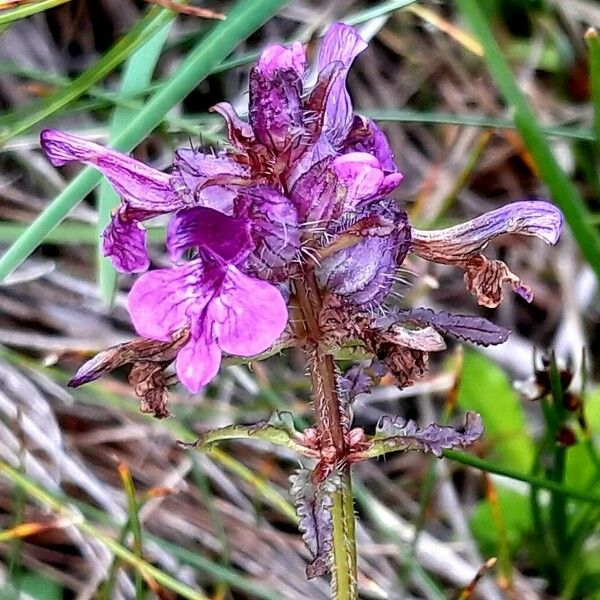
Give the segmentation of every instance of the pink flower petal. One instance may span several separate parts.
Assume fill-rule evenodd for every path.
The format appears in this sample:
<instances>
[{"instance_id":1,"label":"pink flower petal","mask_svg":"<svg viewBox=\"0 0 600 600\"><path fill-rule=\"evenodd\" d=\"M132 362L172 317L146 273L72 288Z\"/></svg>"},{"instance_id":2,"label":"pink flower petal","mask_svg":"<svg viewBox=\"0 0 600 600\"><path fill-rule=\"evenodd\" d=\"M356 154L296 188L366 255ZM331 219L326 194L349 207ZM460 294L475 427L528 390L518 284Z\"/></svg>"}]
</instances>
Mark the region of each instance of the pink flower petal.
<instances>
[{"instance_id":1,"label":"pink flower petal","mask_svg":"<svg viewBox=\"0 0 600 600\"><path fill-rule=\"evenodd\" d=\"M280 45L272 45L267 47L262 53L256 66L266 75L271 75L280 69L293 69L302 78L306 69L306 54L302 43L297 41L288 47Z\"/></svg>"},{"instance_id":2,"label":"pink flower petal","mask_svg":"<svg viewBox=\"0 0 600 600\"><path fill-rule=\"evenodd\" d=\"M180 204L172 190L170 175L152 168L126 155L76 136L56 130L47 129L42 131L40 138L42 147L53 164L59 166L72 162L80 162L94 167L104 174L121 198L131 206L156 212L169 212L178 208Z\"/></svg>"},{"instance_id":3,"label":"pink flower petal","mask_svg":"<svg viewBox=\"0 0 600 600\"><path fill-rule=\"evenodd\" d=\"M189 323L193 316L200 314L213 295L220 281L220 275L216 270L205 267L199 259L188 263L184 266L167 269L158 269L144 274L133 284L128 297L128 308L135 329L141 336L161 340L168 340L173 332Z\"/></svg>"},{"instance_id":4,"label":"pink flower petal","mask_svg":"<svg viewBox=\"0 0 600 600\"><path fill-rule=\"evenodd\" d=\"M217 375L221 362L221 352L217 344L211 337L211 327L206 327L206 321L197 323L196 327L192 327L192 335L190 341L179 351L176 361L176 372L181 383L192 393L197 393ZM193 331L197 327L199 331Z\"/></svg>"},{"instance_id":5,"label":"pink flower petal","mask_svg":"<svg viewBox=\"0 0 600 600\"><path fill-rule=\"evenodd\" d=\"M352 103L346 87L346 77L352 63L356 57L366 48L367 44L353 27L339 23L331 26L325 36L319 52L318 63L319 72L323 70L334 61L342 62L343 68L334 74L335 80L329 91L326 107L324 130L333 141L341 142L345 138L352 124Z\"/></svg>"},{"instance_id":6,"label":"pink flower petal","mask_svg":"<svg viewBox=\"0 0 600 600\"><path fill-rule=\"evenodd\" d=\"M246 257L253 247L253 243L250 234L250 221L247 219L232 217L212 209L203 207L195 207L180 211L172 218L168 226L166 243L170 258L174 261L178 261L186 250L193 247L203 249L213 255L217 255L226 262L237 264Z\"/></svg>"},{"instance_id":7,"label":"pink flower petal","mask_svg":"<svg viewBox=\"0 0 600 600\"><path fill-rule=\"evenodd\" d=\"M337 157L333 162L333 168L338 178L339 183L346 187L346 197L343 204L344 210L352 210L363 201L377 197L384 181L384 174L377 159L369 154L356 152Z\"/></svg>"},{"instance_id":8,"label":"pink flower petal","mask_svg":"<svg viewBox=\"0 0 600 600\"><path fill-rule=\"evenodd\" d=\"M253 356L270 348L283 331L287 323L288 315L286 303L281 294L276 288L267 282L249 277L239 271L236 267L229 266L219 294L209 305L208 312L214 322L213 331L221 349L229 354L241 356Z\"/></svg>"}]
</instances>

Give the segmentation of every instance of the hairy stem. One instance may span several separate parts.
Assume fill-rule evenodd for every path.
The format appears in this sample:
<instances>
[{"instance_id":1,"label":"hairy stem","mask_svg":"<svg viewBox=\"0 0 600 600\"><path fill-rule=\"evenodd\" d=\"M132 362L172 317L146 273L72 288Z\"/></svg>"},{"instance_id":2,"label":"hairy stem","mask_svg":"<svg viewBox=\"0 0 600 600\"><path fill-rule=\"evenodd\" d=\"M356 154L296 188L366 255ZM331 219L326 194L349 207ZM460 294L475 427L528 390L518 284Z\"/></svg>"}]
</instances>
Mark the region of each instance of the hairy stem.
<instances>
[{"instance_id":1,"label":"hairy stem","mask_svg":"<svg viewBox=\"0 0 600 600\"><path fill-rule=\"evenodd\" d=\"M350 468L345 459L347 448L345 435L348 431L350 418L347 409L340 400L338 393L334 359L321 344L321 333L319 325L319 314L322 302L320 292L311 268L306 266L301 278L296 281L296 295L303 317L303 322L297 334L304 342L304 349L311 379L313 400L318 433L322 448L331 456L331 462L341 473L341 488L334 493L332 510L333 536L332 595L336 600L353 600L358 598L355 525L352 487Z\"/></svg>"}]
</instances>

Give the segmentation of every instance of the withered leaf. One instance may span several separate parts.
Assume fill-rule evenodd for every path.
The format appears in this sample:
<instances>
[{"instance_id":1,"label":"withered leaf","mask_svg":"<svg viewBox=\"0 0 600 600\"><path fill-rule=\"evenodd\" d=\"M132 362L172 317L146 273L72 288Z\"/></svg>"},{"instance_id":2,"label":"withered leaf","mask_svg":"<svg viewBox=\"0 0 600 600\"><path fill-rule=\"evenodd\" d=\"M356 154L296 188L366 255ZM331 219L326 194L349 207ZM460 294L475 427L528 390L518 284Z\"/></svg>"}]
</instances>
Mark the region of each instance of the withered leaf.
<instances>
[{"instance_id":1,"label":"withered leaf","mask_svg":"<svg viewBox=\"0 0 600 600\"><path fill-rule=\"evenodd\" d=\"M74 376L67 384L71 387L76 387L95 380L121 366L129 364L133 364L128 379L140 401L140 411L147 413L151 413L158 418L168 417L169 413L167 406L168 392L167 379L163 369L174 360L178 352L189 339L189 328L184 328L174 333L169 342L140 338L104 350L80 367Z\"/></svg>"},{"instance_id":2,"label":"withered leaf","mask_svg":"<svg viewBox=\"0 0 600 600\"><path fill-rule=\"evenodd\" d=\"M376 355L388 368L390 372L396 379L396 385L400 388L407 387L423 377L427 371L428 365L428 353L423 351L396 345L383 343L385 344L378 344L376 350Z\"/></svg>"},{"instance_id":3,"label":"withered leaf","mask_svg":"<svg viewBox=\"0 0 600 600\"><path fill-rule=\"evenodd\" d=\"M530 288L521 282L520 278L511 271L505 263L499 260L490 260L481 254L477 254L466 261L465 266L464 280L468 290L476 296L479 304L489 308L495 308L500 304L503 298L503 291L502 287L504 283L510 284L514 291L528 302L532 301L533 296Z\"/></svg>"},{"instance_id":4,"label":"withered leaf","mask_svg":"<svg viewBox=\"0 0 600 600\"><path fill-rule=\"evenodd\" d=\"M170 415L167 405L168 397L167 383L163 368L161 364L148 361L144 361L134 363L128 378L129 382L134 388L135 393L140 400L140 408L141 412L153 414L157 418L164 418Z\"/></svg>"},{"instance_id":5,"label":"withered leaf","mask_svg":"<svg viewBox=\"0 0 600 600\"><path fill-rule=\"evenodd\" d=\"M442 333L450 335L460 339L484 346L500 344L506 341L510 334L509 330L481 317L470 315L454 314L444 311L435 311L425 308L416 308L397 312L392 317L401 321L413 321L418 323L430 325Z\"/></svg>"},{"instance_id":6,"label":"withered leaf","mask_svg":"<svg viewBox=\"0 0 600 600\"><path fill-rule=\"evenodd\" d=\"M174 333L168 342L143 338L136 338L132 341L114 346L102 351L81 366L68 383L68 387L76 387L95 380L119 367L136 362L145 362L167 364L174 360L178 352L187 341L189 337L189 328L183 328Z\"/></svg>"},{"instance_id":7,"label":"withered leaf","mask_svg":"<svg viewBox=\"0 0 600 600\"><path fill-rule=\"evenodd\" d=\"M291 485L291 492L295 500L295 504L299 518L299 529L302 533L302 537L314 560L307 566L306 573L309 579L325 575L330 571L333 537L333 527L331 509L333 505L333 494L340 486L340 476L338 472L334 471L321 481L315 481L312 472L306 469L300 469L290 477Z\"/></svg>"},{"instance_id":8,"label":"withered leaf","mask_svg":"<svg viewBox=\"0 0 600 600\"><path fill-rule=\"evenodd\" d=\"M398 323L394 323L392 326L385 330L380 330L379 335L380 339L388 343L404 347L427 352L434 351L440 351L446 349L446 345L442 337L433 327L429 326L412 329L405 327Z\"/></svg>"}]
</instances>

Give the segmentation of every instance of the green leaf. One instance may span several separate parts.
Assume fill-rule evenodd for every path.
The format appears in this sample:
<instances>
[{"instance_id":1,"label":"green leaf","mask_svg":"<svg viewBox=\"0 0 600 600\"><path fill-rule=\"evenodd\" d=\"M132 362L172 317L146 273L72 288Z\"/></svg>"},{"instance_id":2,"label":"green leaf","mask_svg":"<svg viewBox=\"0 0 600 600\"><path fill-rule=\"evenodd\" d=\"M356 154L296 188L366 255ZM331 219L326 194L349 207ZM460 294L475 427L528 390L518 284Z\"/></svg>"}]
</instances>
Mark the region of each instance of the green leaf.
<instances>
[{"instance_id":1,"label":"green leaf","mask_svg":"<svg viewBox=\"0 0 600 600\"><path fill-rule=\"evenodd\" d=\"M38 0L37 2L25 4L9 10L1 11L0 14L0 28L15 21L20 20L46 10L70 1L71 0Z\"/></svg>"},{"instance_id":2,"label":"green leaf","mask_svg":"<svg viewBox=\"0 0 600 600\"><path fill-rule=\"evenodd\" d=\"M95 65L80 75L67 86L59 90L50 97L22 108L0 117L0 146L21 133L51 116L80 96L111 72L137 49L168 23L174 19L174 14L170 11L154 7L122 38L108 51L98 61Z\"/></svg>"},{"instance_id":3,"label":"green leaf","mask_svg":"<svg viewBox=\"0 0 600 600\"><path fill-rule=\"evenodd\" d=\"M525 418L521 402L512 388L511 383L505 373L491 361L482 355L473 351L465 351L464 363L458 399L461 408L478 412L481 416L485 429L483 443L490 446L492 458L501 466L508 466L527 474L533 461L534 448L525 426Z\"/></svg>"},{"instance_id":4,"label":"green leaf","mask_svg":"<svg viewBox=\"0 0 600 600\"><path fill-rule=\"evenodd\" d=\"M528 495L497 485L496 490L498 499L499 509L503 519L506 532L506 541L511 556L515 555L523 545L525 538L531 534L533 530L530 501ZM500 544L498 532L493 525L494 521L489 502L481 500L473 513L470 523L471 529L479 544L483 556L490 556L497 555Z\"/></svg>"},{"instance_id":5,"label":"green leaf","mask_svg":"<svg viewBox=\"0 0 600 600\"><path fill-rule=\"evenodd\" d=\"M277 445L286 447L302 455L309 456L315 456L307 448L298 441L298 433L295 429L292 414L286 411L275 411L269 420L252 425L232 425L203 433L194 445L198 447L204 447L227 440L252 439L259 439Z\"/></svg>"},{"instance_id":6,"label":"green leaf","mask_svg":"<svg viewBox=\"0 0 600 600\"><path fill-rule=\"evenodd\" d=\"M212 70L222 60L244 39L271 17L285 4L288 0L262 0L260 4L239 0L228 16L227 20L216 24L190 52L179 68L169 79L164 87L157 91L115 139L113 147L121 151L130 151L161 122L165 114L195 88ZM28 257L45 238L98 183L102 176L90 168L85 168L42 213L0 259L0 282Z\"/></svg>"}]
</instances>

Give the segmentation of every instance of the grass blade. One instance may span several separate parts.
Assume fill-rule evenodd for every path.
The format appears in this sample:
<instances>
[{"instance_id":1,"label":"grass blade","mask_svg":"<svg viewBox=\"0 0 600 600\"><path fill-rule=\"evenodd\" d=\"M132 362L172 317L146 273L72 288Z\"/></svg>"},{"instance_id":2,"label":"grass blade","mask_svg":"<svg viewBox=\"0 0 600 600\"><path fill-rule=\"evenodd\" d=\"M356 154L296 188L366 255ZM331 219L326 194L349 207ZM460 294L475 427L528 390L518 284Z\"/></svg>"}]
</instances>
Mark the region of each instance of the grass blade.
<instances>
[{"instance_id":1,"label":"grass blade","mask_svg":"<svg viewBox=\"0 0 600 600\"><path fill-rule=\"evenodd\" d=\"M125 463L118 464L118 471L126 494L128 511L128 520L133 538L133 551L135 555L139 560L143 560L142 551L143 545L142 534L142 530L138 515L139 507L133 480L131 473L128 467ZM143 580L142 573L136 569L135 580L136 600L141 600L143 597Z\"/></svg>"},{"instance_id":2,"label":"grass blade","mask_svg":"<svg viewBox=\"0 0 600 600\"><path fill-rule=\"evenodd\" d=\"M160 584L189 600L208 600L207 597L165 573L156 567L138 557L98 528L74 513L60 500L47 491L43 489L20 472L4 462L0 461L0 473L45 507L49 508L64 517L71 520L73 525L83 533L103 543L118 557L144 575L152 577Z\"/></svg>"},{"instance_id":3,"label":"grass blade","mask_svg":"<svg viewBox=\"0 0 600 600\"><path fill-rule=\"evenodd\" d=\"M457 125L499 129L516 129L514 122L509 119L504 119L485 115L471 114L460 114L432 111L419 111L407 109L400 110L378 109L358 109L360 113L377 121L390 122L423 123ZM595 139L595 133L589 129L569 126L546 126L541 129L546 136L569 138L589 141Z\"/></svg>"},{"instance_id":4,"label":"grass blade","mask_svg":"<svg viewBox=\"0 0 600 600\"><path fill-rule=\"evenodd\" d=\"M513 114L513 120L522 137L524 143L534 160L542 178L546 184L554 201L561 210L576 239L579 248L583 256L587 259L600 281L600 236L590 223L590 214L584 200L576 187L559 166L545 139L533 110L517 85L513 74L492 32L479 3L475 0L458 0L457 4L463 17L469 24L484 49L486 63L491 75Z\"/></svg>"},{"instance_id":5,"label":"grass blade","mask_svg":"<svg viewBox=\"0 0 600 600\"><path fill-rule=\"evenodd\" d=\"M576 500L597 505L600 504L600 495L585 491L578 490L556 482L551 480L526 474L511 468L503 467L461 451L451 450L444 450L444 457L454 461L474 468L528 484L533 488L538 489L544 489L559 495Z\"/></svg>"},{"instance_id":6,"label":"grass blade","mask_svg":"<svg viewBox=\"0 0 600 600\"><path fill-rule=\"evenodd\" d=\"M91 87L111 72L139 47L167 24L174 19L174 15L169 11L159 8L152 8L147 14L92 67L74 79L70 85L60 90L48 98L8 114L0 118L0 147L11 139L52 115L87 91Z\"/></svg>"},{"instance_id":7,"label":"grass blade","mask_svg":"<svg viewBox=\"0 0 600 600\"><path fill-rule=\"evenodd\" d=\"M166 113L196 87L235 47L242 40L259 27L283 6L288 0L263 0L259 5L243 0L239 0L228 16L227 20L214 26L189 54L180 67L168 81L166 85L152 96L145 106L114 140L113 148L123 151L129 151L136 145L160 123ZM90 168L85 168L70 184L38 217L0 259L0 282L23 262L43 241L48 233L54 229L82 199L87 194L93 190L102 177Z\"/></svg>"},{"instance_id":8,"label":"grass blade","mask_svg":"<svg viewBox=\"0 0 600 600\"><path fill-rule=\"evenodd\" d=\"M161 29L129 58L124 70L120 92L125 95L138 93L145 89L149 83L171 28L172 21ZM119 203L119 197L107 181L103 180L100 186L97 199L98 215L98 241L97 274L101 297L106 304L111 304L113 299L117 281L117 273L110 260L102 255L100 244L101 235L109 221L111 212ZM109 145L119 133L135 116L138 110L123 106L117 106L114 112L109 131Z\"/></svg>"},{"instance_id":9,"label":"grass blade","mask_svg":"<svg viewBox=\"0 0 600 600\"><path fill-rule=\"evenodd\" d=\"M585 33L585 38L588 46L589 54L589 67L590 81L591 97L594 113L594 122L596 151L600 157L600 39L596 29L591 28Z\"/></svg>"},{"instance_id":10,"label":"grass blade","mask_svg":"<svg viewBox=\"0 0 600 600\"><path fill-rule=\"evenodd\" d=\"M37 2L1 12L0 17L0 28L15 21L20 20L38 13L52 8L59 5L69 2L71 0L38 0Z\"/></svg>"}]
</instances>

